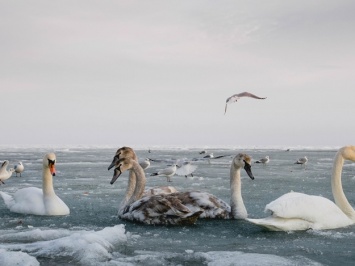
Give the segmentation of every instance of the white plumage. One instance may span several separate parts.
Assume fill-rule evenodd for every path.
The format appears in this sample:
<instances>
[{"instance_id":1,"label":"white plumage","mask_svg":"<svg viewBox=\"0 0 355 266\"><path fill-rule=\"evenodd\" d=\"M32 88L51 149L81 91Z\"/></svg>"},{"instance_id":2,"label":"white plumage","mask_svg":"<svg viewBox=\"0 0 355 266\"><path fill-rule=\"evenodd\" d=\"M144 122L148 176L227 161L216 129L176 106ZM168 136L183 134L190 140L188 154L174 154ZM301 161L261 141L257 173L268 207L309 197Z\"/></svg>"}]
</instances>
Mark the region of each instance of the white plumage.
<instances>
[{"instance_id":1,"label":"white plumage","mask_svg":"<svg viewBox=\"0 0 355 266\"><path fill-rule=\"evenodd\" d=\"M157 172L151 174L151 176L166 176L168 182L172 182L171 179L171 177L175 175L177 169L177 165L175 164L171 166L160 170Z\"/></svg>"},{"instance_id":2,"label":"white plumage","mask_svg":"<svg viewBox=\"0 0 355 266\"><path fill-rule=\"evenodd\" d=\"M3 192L0 193L7 207L13 212L26 214L43 215L68 215L70 211L67 205L55 194L53 186L53 179L51 177L55 175L55 168L56 158L54 154L50 153L45 156L43 160L43 171L42 178L43 180L42 189L34 187L30 187L21 189L16 191L13 196L11 196Z\"/></svg>"},{"instance_id":3,"label":"white plumage","mask_svg":"<svg viewBox=\"0 0 355 266\"><path fill-rule=\"evenodd\" d=\"M176 174L180 176L185 176L186 178L190 175L193 176L193 172L197 169L197 165L194 165L189 162L184 162L181 166L177 167Z\"/></svg>"},{"instance_id":4,"label":"white plumage","mask_svg":"<svg viewBox=\"0 0 355 266\"><path fill-rule=\"evenodd\" d=\"M14 167L14 169L16 173L16 178L18 173L19 175L20 173L20 178L21 176L21 175L24 170L24 166L22 162L21 161L19 162Z\"/></svg>"},{"instance_id":5,"label":"white plumage","mask_svg":"<svg viewBox=\"0 0 355 266\"><path fill-rule=\"evenodd\" d=\"M355 223L355 212L346 198L341 185L341 172L345 160L355 161L355 146L348 146L342 148L338 151L334 161L331 183L332 190L335 203L326 198L319 196L309 195L301 193L291 192L284 195L266 205L265 211L271 211L271 216L261 219L247 219L248 221L273 231L288 231L314 229L333 229L347 226Z\"/></svg>"},{"instance_id":6,"label":"white plumage","mask_svg":"<svg viewBox=\"0 0 355 266\"><path fill-rule=\"evenodd\" d=\"M10 178L15 170L12 168L11 167L8 171L7 168L8 164L9 166L9 162L10 161L6 160L2 163L0 170L0 185L5 184L4 180L5 181Z\"/></svg>"}]
</instances>

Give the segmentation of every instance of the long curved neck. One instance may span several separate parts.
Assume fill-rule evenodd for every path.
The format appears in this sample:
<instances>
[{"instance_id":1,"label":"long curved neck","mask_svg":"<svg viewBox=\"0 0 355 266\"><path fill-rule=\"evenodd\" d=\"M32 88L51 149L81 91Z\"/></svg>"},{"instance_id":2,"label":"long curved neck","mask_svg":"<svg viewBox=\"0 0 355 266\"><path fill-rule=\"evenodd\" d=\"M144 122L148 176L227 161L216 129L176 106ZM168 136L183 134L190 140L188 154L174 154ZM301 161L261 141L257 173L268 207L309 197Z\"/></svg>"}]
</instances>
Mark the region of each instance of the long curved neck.
<instances>
[{"instance_id":1,"label":"long curved neck","mask_svg":"<svg viewBox=\"0 0 355 266\"><path fill-rule=\"evenodd\" d=\"M344 159L341 153L342 152L338 152L335 158L334 162L332 175L331 180L331 184L333 196L336 204L348 217L354 221L355 221L355 212L354 210L348 201L343 191L341 178L343 165L344 163Z\"/></svg>"},{"instance_id":2,"label":"long curved neck","mask_svg":"<svg viewBox=\"0 0 355 266\"><path fill-rule=\"evenodd\" d=\"M43 167L43 171L42 178L43 182L42 183L43 196L46 196L55 195L54 189L53 186L53 178L51 173L48 167Z\"/></svg>"},{"instance_id":3,"label":"long curved neck","mask_svg":"<svg viewBox=\"0 0 355 266\"><path fill-rule=\"evenodd\" d=\"M240 168L236 169L234 165L232 164L230 171L230 177L231 199L231 218L238 219L243 219L247 218L247 211L244 204L242 197L241 190L241 183Z\"/></svg>"},{"instance_id":4,"label":"long curved neck","mask_svg":"<svg viewBox=\"0 0 355 266\"><path fill-rule=\"evenodd\" d=\"M132 171L134 170L130 170L129 175L128 183L125 195L120 205L120 209L124 208L128 203L130 198L131 198L134 192L136 184L136 174Z\"/></svg>"},{"instance_id":5,"label":"long curved neck","mask_svg":"<svg viewBox=\"0 0 355 266\"><path fill-rule=\"evenodd\" d=\"M132 170L136 176L136 184L133 195L131 197L128 203L128 205L129 205L138 200L141 198L144 192L146 181L146 179L144 171L137 161L133 161L133 165Z\"/></svg>"}]
</instances>

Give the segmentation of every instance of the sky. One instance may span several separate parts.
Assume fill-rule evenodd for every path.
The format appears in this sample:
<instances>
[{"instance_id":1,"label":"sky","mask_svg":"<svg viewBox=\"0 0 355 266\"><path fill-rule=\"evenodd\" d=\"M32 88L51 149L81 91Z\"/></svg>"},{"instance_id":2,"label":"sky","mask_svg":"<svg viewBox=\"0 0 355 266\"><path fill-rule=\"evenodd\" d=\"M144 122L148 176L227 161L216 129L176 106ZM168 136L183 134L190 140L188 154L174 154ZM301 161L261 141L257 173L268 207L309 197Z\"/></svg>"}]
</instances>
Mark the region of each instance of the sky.
<instances>
[{"instance_id":1,"label":"sky","mask_svg":"<svg viewBox=\"0 0 355 266\"><path fill-rule=\"evenodd\" d=\"M336 147L355 143L355 29L355 1L334 1L312 0L285 1L281 0L257 1L207 1L203 0L175 1L156 0L148 1L45 1L0 1L0 112L2 116L0 131L0 146L62 145L123 146L143 147L166 146L199 147ZM244 98L228 106L228 112L224 115L225 100L230 96L247 90L267 100Z\"/></svg>"}]
</instances>

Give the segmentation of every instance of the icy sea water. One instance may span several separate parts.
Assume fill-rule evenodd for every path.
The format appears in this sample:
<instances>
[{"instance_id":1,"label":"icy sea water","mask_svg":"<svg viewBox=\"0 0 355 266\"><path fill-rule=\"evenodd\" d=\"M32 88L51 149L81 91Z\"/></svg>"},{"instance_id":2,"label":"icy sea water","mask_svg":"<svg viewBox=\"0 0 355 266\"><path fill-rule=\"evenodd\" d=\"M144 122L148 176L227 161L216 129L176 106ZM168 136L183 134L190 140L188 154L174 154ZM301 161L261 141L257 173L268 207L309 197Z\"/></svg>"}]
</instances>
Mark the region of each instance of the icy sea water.
<instances>
[{"instance_id":1,"label":"icy sea water","mask_svg":"<svg viewBox=\"0 0 355 266\"><path fill-rule=\"evenodd\" d=\"M12 167L20 159L26 167L22 177L12 176L0 190L12 194L17 190L29 186L41 187L42 159L45 153L54 151L57 156L57 174L54 179L55 192L71 208L71 215L64 217L36 216L11 213L0 198L0 265L197 265L355 265L355 226L333 230L297 232L268 232L245 221L233 220L198 220L197 225L184 227L150 226L128 222L117 218L117 208L125 192L128 176L126 172L111 186L112 172L106 171L117 148L90 148L48 149L40 148L12 149L6 148L0 150L0 161L9 160ZM200 190L207 191L229 202L229 170L232 156L242 151L252 156L254 162L268 154L271 160L268 165L252 164L252 170L256 180L249 179L242 171L242 188L243 198L250 217L256 218L265 217L264 208L267 203L292 190L326 197L333 200L330 185L330 176L335 150L273 150L259 149L245 150L210 150L216 155L232 155L210 162L199 162L193 177L174 176L171 184L180 190ZM147 157L158 159L200 158L199 150L193 149L155 150L150 153L146 150L137 150L137 155L142 159ZM355 163L346 163L343 169L343 187L350 204L355 205ZM167 185L166 178L148 176L156 170L167 166L163 163L153 163L147 170L147 186ZM306 155L309 160L307 167L293 164L297 159Z\"/></svg>"}]
</instances>

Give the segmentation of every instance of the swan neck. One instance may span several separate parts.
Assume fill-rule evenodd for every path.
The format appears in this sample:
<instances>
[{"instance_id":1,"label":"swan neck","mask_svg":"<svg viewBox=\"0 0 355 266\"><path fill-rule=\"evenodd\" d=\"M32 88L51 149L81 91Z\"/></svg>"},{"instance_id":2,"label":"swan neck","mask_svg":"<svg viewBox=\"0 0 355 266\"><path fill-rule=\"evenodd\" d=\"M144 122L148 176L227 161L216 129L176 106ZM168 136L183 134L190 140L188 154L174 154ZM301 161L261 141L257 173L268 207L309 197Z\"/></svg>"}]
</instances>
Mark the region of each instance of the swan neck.
<instances>
[{"instance_id":1,"label":"swan neck","mask_svg":"<svg viewBox=\"0 0 355 266\"><path fill-rule=\"evenodd\" d=\"M50 168L45 167L43 168L42 181L43 179L42 184L43 195L46 196L55 195L54 189L53 186L53 178L51 173L49 169Z\"/></svg>"},{"instance_id":2,"label":"swan neck","mask_svg":"<svg viewBox=\"0 0 355 266\"><path fill-rule=\"evenodd\" d=\"M333 193L334 200L336 204L348 217L354 221L355 221L355 212L354 210L348 201L343 191L341 178L342 176L342 170L344 162L344 159L341 152L338 152L335 158L334 162L332 175L331 180L332 193Z\"/></svg>"},{"instance_id":3,"label":"swan neck","mask_svg":"<svg viewBox=\"0 0 355 266\"><path fill-rule=\"evenodd\" d=\"M240 168L236 169L233 163L230 170L230 177L231 199L231 217L234 219L243 219L247 218L247 211L244 204L242 197L241 190L241 179Z\"/></svg>"},{"instance_id":4,"label":"swan neck","mask_svg":"<svg viewBox=\"0 0 355 266\"><path fill-rule=\"evenodd\" d=\"M129 205L138 200L141 198L144 192L145 187L146 183L146 179L144 171L138 162L134 161L133 164L132 171L135 173L136 177L136 185L133 194L130 199L128 203Z\"/></svg>"},{"instance_id":5,"label":"swan neck","mask_svg":"<svg viewBox=\"0 0 355 266\"><path fill-rule=\"evenodd\" d=\"M121 200L120 209L121 211L128 203L134 192L136 184L136 174L132 171L134 170L130 170L129 172L129 176L128 183L125 195L122 201Z\"/></svg>"}]
</instances>

